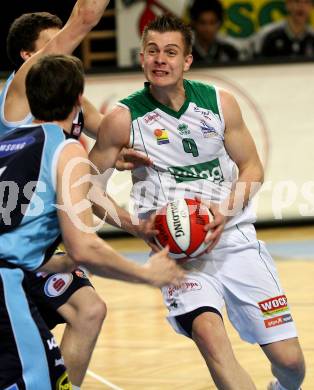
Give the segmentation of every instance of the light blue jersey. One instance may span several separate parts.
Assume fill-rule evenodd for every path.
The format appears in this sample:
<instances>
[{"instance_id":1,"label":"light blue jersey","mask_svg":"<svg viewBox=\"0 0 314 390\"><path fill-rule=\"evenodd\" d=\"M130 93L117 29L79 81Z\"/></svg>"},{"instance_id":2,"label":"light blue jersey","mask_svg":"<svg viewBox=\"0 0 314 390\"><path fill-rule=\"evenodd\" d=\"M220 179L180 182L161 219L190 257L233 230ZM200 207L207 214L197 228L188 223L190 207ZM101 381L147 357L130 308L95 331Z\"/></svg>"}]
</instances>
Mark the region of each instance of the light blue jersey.
<instances>
[{"instance_id":1,"label":"light blue jersey","mask_svg":"<svg viewBox=\"0 0 314 390\"><path fill-rule=\"evenodd\" d=\"M6 82L0 94L0 137L5 133L12 130L16 129L18 127L31 123L33 119L33 116L29 112L25 118L19 121L15 122L10 122L5 119L4 109L4 105L7 94L8 89L14 77L15 73L13 72L9 77Z\"/></svg>"},{"instance_id":2,"label":"light blue jersey","mask_svg":"<svg viewBox=\"0 0 314 390\"><path fill-rule=\"evenodd\" d=\"M56 201L56 179L57 163L60 152L68 142L79 142L72 139L67 139L62 129L55 124L26 125L13 132L8 133L0 138L0 187L2 196L0 198L0 259L28 270L34 270L42 265L44 261L50 257L59 242L60 230L57 216Z\"/></svg>"}]
</instances>

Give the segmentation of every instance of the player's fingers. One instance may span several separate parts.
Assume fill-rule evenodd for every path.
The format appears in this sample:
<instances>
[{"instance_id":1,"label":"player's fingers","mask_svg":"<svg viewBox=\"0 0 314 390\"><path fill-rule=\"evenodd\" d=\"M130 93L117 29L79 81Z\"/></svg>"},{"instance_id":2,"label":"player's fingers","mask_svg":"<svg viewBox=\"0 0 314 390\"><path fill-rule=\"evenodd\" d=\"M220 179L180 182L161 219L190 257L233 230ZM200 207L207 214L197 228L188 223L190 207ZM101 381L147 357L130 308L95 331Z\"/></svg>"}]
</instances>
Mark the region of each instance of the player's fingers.
<instances>
[{"instance_id":1,"label":"player's fingers","mask_svg":"<svg viewBox=\"0 0 314 390\"><path fill-rule=\"evenodd\" d=\"M154 242L150 241L146 241L147 245L152 249L154 253L156 253L160 251L160 249Z\"/></svg>"}]
</instances>

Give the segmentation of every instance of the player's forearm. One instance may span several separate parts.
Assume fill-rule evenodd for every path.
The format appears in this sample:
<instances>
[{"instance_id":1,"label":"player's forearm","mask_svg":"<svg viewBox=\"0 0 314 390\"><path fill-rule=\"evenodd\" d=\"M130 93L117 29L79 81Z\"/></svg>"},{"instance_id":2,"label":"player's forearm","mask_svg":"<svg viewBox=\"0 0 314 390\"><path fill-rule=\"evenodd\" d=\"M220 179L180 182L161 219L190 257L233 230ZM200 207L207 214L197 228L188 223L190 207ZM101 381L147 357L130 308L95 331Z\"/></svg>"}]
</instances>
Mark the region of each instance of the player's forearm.
<instances>
[{"instance_id":1,"label":"player's forearm","mask_svg":"<svg viewBox=\"0 0 314 390\"><path fill-rule=\"evenodd\" d=\"M98 23L102 16L110 0L77 0L77 1L68 20L67 24L72 23L75 19L80 21L88 29L92 29Z\"/></svg>"},{"instance_id":2,"label":"player's forearm","mask_svg":"<svg viewBox=\"0 0 314 390\"><path fill-rule=\"evenodd\" d=\"M109 2L108 0L78 0L75 5L69 18L65 25L55 38L48 42L48 43L43 49L42 53L56 53L71 54L80 43L86 35L100 20Z\"/></svg>"},{"instance_id":3,"label":"player's forearm","mask_svg":"<svg viewBox=\"0 0 314 390\"><path fill-rule=\"evenodd\" d=\"M79 245L75 245L73 248L69 247L69 253L78 265L84 265L91 272L96 275L104 277L117 279L130 282L139 283L151 283L151 276L147 268L125 258L119 254L112 248L102 240L95 235L91 236L81 240Z\"/></svg>"},{"instance_id":4,"label":"player's forearm","mask_svg":"<svg viewBox=\"0 0 314 390\"><path fill-rule=\"evenodd\" d=\"M102 206L98 204L93 204L93 210L97 217L101 219L105 222L113 226L120 228L125 231L133 235L136 235L136 231L134 222L130 213L126 210L118 205L113 199L113 198L107 195L108 202L106 203L110 207L106 207L104 202Z\"/></svg>"}]
</instances>

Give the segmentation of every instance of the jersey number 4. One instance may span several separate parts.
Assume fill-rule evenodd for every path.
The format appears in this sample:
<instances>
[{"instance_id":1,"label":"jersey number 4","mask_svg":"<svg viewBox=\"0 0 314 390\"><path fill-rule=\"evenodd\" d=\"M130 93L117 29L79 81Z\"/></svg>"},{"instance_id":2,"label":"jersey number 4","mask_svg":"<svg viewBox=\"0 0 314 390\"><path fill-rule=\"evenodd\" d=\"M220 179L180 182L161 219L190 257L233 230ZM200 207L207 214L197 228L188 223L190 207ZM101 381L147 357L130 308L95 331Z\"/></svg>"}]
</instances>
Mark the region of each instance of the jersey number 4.
<instances>
[{"instance_id":1,"label":"jersey number 4","mask_svg":"<svg viewBox=\"0 0 314 390\"><path fill-rule=\"evenodd\" d=\"M190 153L194 156L192 157L198 157L199 155L198 149L196 144L194 140L194 139L189 138L185 138L181 140L183 141L182 142L184 150L186 153Z\"/></svg>"}]
</instances>

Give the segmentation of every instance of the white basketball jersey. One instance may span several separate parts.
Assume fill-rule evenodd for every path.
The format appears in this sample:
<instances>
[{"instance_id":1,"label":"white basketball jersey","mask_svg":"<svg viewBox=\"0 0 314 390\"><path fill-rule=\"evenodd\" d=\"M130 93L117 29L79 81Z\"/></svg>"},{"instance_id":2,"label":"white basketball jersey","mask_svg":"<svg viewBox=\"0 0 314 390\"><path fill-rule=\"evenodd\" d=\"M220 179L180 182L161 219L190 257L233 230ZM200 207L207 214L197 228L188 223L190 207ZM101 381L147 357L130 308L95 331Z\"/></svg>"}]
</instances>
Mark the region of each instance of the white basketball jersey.
<instances>
[{"instance_id":1,"label":"white basketball jersey","mask_svg":"<svg viewBox=\"0 0 314 390\"><path fill-rule=\"evenodd\" d=\"M126 107L130 110L132 122L130 146L136 150L144 152L153 162L153 167L143 167L135 169L132 174L133 186L131 195L136 213L142 216L162 207L168 202L178 198L193 198L197 195L214 202L221 203L230 193L232 185L237 179L238 171L236 165L226 152L224 145L224 135L225 125L220 103L219 93L215 87L194 81L184 80L186 99L181 109L177 112L157 101L149 92L149 83L145 83L145 88L120 101L118 105ZM249 205L240 214L230 220L228 226L243 222L255 222L255 217Z\"/></svg>"}]
</instances>

